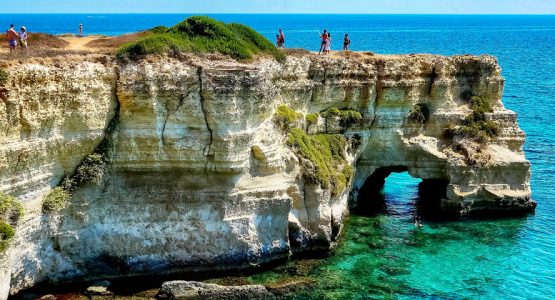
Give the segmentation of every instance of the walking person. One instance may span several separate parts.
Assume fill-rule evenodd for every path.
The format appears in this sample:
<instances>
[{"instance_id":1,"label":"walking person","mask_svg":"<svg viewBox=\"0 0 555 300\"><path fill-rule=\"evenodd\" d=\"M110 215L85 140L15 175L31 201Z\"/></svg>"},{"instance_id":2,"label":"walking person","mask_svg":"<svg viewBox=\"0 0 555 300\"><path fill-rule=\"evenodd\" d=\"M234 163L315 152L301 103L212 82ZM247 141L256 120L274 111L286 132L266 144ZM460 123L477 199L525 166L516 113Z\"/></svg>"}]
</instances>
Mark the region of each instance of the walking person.
<instances>
[{"instance_id":1,"label":"walking person","mask_svg":"<svg viewBox=\"0 0 555 300\"><path fill-rule=\"evenodd\" d=\"M279 31L278 40L278 47L281 48L285 48L284 43L285 43L285 39L284 34L282 30L282 29L277 30Z\"/></svg>"},{"instance_id":2,"label":"walking person","mask_svg":"<svg viewBox=\"0 0 555 300\"><path fill-rule=\"evenodd\" d=\"M12 54L12 52L16 50L17 44L17 40L19 37L18 33L15 31L14 26L13 24L12 24L7 32L7 37L10 50L10 54Z\"/></svg>"},{"instance_id":3,"label":"walking person","mask_svg":"<svg viewBox=\"0 0 555 300\"><path fill-rule=\"evenodd\" d=\"M26 28L25 26L22 26L20 30L19 37L20 48L26 51L28 46L28 37L27 33Z\"/></svg>"},{"instance_id":4,"label":"walking person","mask_svg":"<svg viewBox=\"0 0 555 300\"><path fill-rule=\"evenodd\" d=\"M319 52L320 55L323 51L325 54L325 50L328 39L328 34L326 28L323 33L321 35L321 44Z\"/></svg>"},{"instance_id":5,"label":"walking person","mask_svg":"<svg viewBox=\"0 0 555 300\"><path fill-rule=\"evenodd\" d=\"M78 37L82 37L83 35L83 26L81 23L79 26L79 32Z\"/></svg>"},{"instance_id":6,"label":"walking person","mask_svg":"<svg viewBox=\"0 0 555 300\"><path fill-rule=\"evenodd\" d=\"M331 35L328 31L327 38L328 36L327 41L325 46L324 53L325 55L329 54L331 49L331 44L332 40Z\"/></svg>"},{"instance_id":7,"label":"walking person","mask_svg":"<svg viewBox=\"0 0 555 300\"><path fill-rule=\"evenodd\" d=\"M349 47L351 42L348 36L348 34L345 34L344 38L343 49L344 51L348 51L349 49Z\"/></svg>"}]
</instances>

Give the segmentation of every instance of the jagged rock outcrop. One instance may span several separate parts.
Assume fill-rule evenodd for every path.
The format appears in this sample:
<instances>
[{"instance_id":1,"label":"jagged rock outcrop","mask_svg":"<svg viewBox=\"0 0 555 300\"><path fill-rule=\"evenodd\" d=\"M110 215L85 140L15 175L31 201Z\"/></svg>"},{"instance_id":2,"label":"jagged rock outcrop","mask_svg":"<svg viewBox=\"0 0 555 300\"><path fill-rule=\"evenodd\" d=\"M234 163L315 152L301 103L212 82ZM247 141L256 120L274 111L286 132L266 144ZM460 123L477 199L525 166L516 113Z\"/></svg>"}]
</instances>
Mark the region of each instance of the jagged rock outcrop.
<instances>
[{"instance_id":1,"label":"jagged rock outcrop","mask_svg":"<svg viewBox=\"0 0 555 300\"><path fill-rule=\"evenodd\" d=\"M424 179L421 189L434 197L436 213L452 215L530 211L536 204L530 200L530 166L523 153L524 134L517 126L515 113L505 109L500 101L504 82L494 57L413 55L397 56L373 56L355 53L348 56L319 57L311 54L291 54L284 63L262 58L250 64L225 59L154 57L136 61L118 61L95 56L55 63L31 61L6 67L10 75L6 87L9 94L1 101L0 190L23 200L27 212L9 249L0 256L0 289L3 297L42 281L60 282L76 278L87 279L176 272L237 270L289 257L290 251L297 252L330 249L346 214L367 200L363 191L394 171L407 170L412 176ZM322 112L332 108L347 108L360 112L362 119L347 125L337 117L316 116L316 123L299 122L311 134L341 133L349 139L345 161L355 169L354 178L337 193L305 180L306 168L288 143L288 135L273 122L276 108L283 103L303 115ZM43 214L41 204L48 192L74 171L84 157L95 150L103 140L108 167L100 184L87 184L74 192L68 206L57 213ZM498 126L497 136L481 143L463 135L444 137L446 127L463 123L471 112L469 97L481 96L493 109L484 116ZM415 122L408 117L418 104L428 112Z\"/></svg>"}]
</instances>

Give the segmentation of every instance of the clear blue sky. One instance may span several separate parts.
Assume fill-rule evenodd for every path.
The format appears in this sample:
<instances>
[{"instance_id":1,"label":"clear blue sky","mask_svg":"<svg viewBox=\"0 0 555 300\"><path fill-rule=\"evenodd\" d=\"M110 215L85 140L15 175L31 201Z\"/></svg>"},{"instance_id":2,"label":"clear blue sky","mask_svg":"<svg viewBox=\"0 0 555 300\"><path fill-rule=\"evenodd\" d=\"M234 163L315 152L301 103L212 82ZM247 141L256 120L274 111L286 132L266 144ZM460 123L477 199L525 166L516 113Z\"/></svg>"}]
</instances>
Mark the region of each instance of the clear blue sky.
<instances>
[{"instance_id":1,"label":"clear blue sky","mask_svg":"<svg viewBox=\"0 0 555 300\"><path fill-rule=\"evenodd\" d=\"M362 13L385 14L518 14L555 14L555 0L30 0L2 0L2 13Z\"/></svg>"}]
</instances>

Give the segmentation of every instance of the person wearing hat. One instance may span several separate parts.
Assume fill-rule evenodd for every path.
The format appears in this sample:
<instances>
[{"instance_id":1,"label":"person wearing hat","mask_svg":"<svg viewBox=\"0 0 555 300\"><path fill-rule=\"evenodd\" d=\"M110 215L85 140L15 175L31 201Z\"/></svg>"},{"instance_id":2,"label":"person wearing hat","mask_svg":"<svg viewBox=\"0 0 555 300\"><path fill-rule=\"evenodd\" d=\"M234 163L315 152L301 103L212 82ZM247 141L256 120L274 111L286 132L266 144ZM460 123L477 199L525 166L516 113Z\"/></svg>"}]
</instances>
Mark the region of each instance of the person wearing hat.
<instances>
[{"instance_id":1,"label":"person wearing hat","mask_svg":"<svg viewBox=\"0 0 555 300\"><path fill-rule=\"evenodd\" d=\"M28 37L27 33L26 28L25 26L22 26L20 30L19 37L20 47L25 50L27 50L28 42Z\"/></svg>"}]
</instances>

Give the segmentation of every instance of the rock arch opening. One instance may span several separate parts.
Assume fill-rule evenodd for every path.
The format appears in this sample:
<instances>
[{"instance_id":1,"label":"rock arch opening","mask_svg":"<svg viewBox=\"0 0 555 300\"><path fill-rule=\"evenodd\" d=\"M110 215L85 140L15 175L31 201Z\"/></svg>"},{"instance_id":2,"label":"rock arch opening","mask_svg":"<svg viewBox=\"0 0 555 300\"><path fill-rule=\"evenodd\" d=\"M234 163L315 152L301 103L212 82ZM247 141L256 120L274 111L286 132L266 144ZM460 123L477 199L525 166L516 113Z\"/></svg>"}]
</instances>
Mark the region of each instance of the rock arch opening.
<instances>
[{"instance_id":1,"label":"rock arch opening","mask_svg":"<svg viewBox=\"0 0 555 300\"><path fill-rule=\"evenodd\" d=\"M428 219L449 218L441 209L441 199L445 199L448 181L443 179L422 179L409 175L409 169L404 166L393 166L389 167L381 167L376 169L364 180L362 185L351 195L350 208L351 213L363 215L403 213L410 213L414 212L417 216ZM402 198L402 206L411 206L411 209L395 209L393 206L399 207L399 198Z\"/></svg>"}]
</instances>

